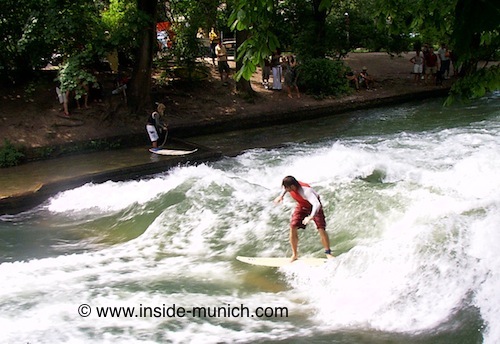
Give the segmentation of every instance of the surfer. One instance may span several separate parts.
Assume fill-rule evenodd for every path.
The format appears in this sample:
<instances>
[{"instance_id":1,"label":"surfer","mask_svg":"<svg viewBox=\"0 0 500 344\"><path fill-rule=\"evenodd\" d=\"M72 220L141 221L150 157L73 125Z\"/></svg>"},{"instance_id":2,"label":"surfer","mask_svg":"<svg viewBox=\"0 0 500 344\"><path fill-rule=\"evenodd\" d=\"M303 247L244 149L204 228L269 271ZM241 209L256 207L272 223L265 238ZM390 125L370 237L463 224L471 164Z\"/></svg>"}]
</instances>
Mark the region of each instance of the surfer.
<instances>
[{"instance_id":1,"label":"surfer","mask_svg":"<svg viewBox=\"0 0 500 344\"><path fill-rule=\"evenodd\" d=\"M282 180L283 191L274 201L276 204L282 202L286 192L290 193L291 197L297 201L297 205L292 215L290 225L290 242L292 250L291 262L298 259L298 228L304 228L312 219L315 223L318 231L326 254L328 258L333 258L330 248L329 238L325 229L326 223L322 205L319 196L311 186L305 183L297 181L293 176L287 176Z\"/></svg>"},{"instance_id":2,"label":"surfer","mask_svg":"<svg viewBox=\"0 0 500 344\"><path fill-rule=\"evenodd\" d=\"M165 131L165 142L168 134L168 125L162 122L161 117L163 116L166 106L160 102L157 107L157 111L155 111L150 115L149 115L146 127L149 137L152 143L152 150L158 150L158 146L159 132Z\"/></svg>"}]
</instances>

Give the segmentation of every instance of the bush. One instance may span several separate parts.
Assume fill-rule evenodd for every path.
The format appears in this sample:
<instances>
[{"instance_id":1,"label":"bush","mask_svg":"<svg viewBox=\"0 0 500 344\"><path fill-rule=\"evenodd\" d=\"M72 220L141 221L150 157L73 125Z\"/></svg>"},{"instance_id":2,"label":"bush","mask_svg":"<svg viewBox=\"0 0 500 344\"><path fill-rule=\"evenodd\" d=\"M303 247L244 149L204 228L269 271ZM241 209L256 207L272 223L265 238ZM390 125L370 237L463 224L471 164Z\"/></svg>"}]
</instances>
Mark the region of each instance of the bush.
<instances>
[{"instance_id":1,"label":"bush","mask_svg":"<svg viewBox=\"0 0 500 344\"><path fill-rule=\"evenodd\" d=\"M334 95L336 96L349 93L349 87L345 74L347 71L347 67L340 61L335 61L327 59L321 59L317 58L304 61L300 66L298 81L300 87L310 94L320 97Z\"/></svg>"},{"instance_id":2,"label":"bush","mask_svg":"<svg viewBox=\"0 0 500 344\"><path fill-rule=\"evenodd\" d=\"M20 161L24 158L24 154L20 152L13 146L11 142L6 139L4 139L4 143L3 147L0 148L0 167L10 167L18 165Z\"/></svg>"}]
</instances>

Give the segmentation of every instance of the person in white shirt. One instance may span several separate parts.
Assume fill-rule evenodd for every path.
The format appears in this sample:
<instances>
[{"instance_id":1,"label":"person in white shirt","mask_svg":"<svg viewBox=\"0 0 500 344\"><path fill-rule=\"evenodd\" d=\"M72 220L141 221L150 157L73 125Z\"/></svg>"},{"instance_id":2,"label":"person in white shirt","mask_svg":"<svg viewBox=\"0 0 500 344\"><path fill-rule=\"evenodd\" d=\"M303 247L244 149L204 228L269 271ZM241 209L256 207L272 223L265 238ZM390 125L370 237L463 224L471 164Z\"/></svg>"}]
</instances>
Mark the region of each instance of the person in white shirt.
<instances>
[{"instance_id":1,"label":"person in white shirt","mask_svg":"<svg viewBox=\"0 0 500 344\"><path fill-rule=\"evenodd\" d=\"M227 61L227 53L226 49L220 40L215 48L215 53L217 57L218 65L218 70L220 74L221 80L224 84L227 84L227 80L230 72L230 68Z\"/></svg>"}]
</instances>

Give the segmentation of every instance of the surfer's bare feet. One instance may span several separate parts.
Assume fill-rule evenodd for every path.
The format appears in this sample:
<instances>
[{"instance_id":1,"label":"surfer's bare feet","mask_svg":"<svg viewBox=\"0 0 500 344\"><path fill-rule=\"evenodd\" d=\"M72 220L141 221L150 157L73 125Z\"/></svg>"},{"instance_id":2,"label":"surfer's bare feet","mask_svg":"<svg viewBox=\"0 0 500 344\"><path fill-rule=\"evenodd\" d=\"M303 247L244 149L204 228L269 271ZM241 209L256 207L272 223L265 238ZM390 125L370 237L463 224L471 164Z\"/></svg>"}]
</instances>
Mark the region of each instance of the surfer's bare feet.
<instances>
[{"instance_id":1,"label":"surfer's bare feet","mask_svg":"<svg viewBox=\"0 0 500 344\"><path fill-rule=\"evenodd\" d=\"M297 255L293 255L290 260L290 262L293 262L298 259L298 256Z\"/></svg>"},{"instance_id":2,"label":"surfer's bare feet","mask_svg":"<svg viewBox=\"0 0 500 344\"><path fill-rule=\"evenodd\" d=\"M334 256L330 254L326 254L326 257L329 259L333 259L334 257Z\"/></svg>"}]
</instances>

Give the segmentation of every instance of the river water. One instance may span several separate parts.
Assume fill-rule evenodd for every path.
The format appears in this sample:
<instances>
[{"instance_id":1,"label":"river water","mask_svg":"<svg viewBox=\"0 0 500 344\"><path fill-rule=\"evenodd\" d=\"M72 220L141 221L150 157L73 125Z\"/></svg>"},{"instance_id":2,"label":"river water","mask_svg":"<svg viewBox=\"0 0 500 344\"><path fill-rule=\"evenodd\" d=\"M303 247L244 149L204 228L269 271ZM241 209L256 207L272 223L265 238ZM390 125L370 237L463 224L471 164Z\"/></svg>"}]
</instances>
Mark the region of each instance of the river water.
<instances>
[{"instance_id":1,"label":"river water","mask_svg":"<svg viewBox=\"0 0 500 344\"><path fill-rule=\"evenodd\" d=\"M55 195L40 206L25 213L0 217L0 323L2 343L435 343L498 343L500 339L500 177L500 94L469 105L442 109L440 100L360 112L300 124L194 139L206 145L223 149L234 145L285 144L275 148L246 150L239 155L204 164L180 166L162 174L140 180L87 185ZM271 202L279 194L281 179L290 174L313 185L322 197L332 249L337 258L320 267L299 266L278 269L249 266L235 260L235 256L290 256L287 225L294 205L289 195L281 206ZM322 248L313 224L300 233L299 250L302 256L322 256Z\"/></svg>"}]
</instances>

